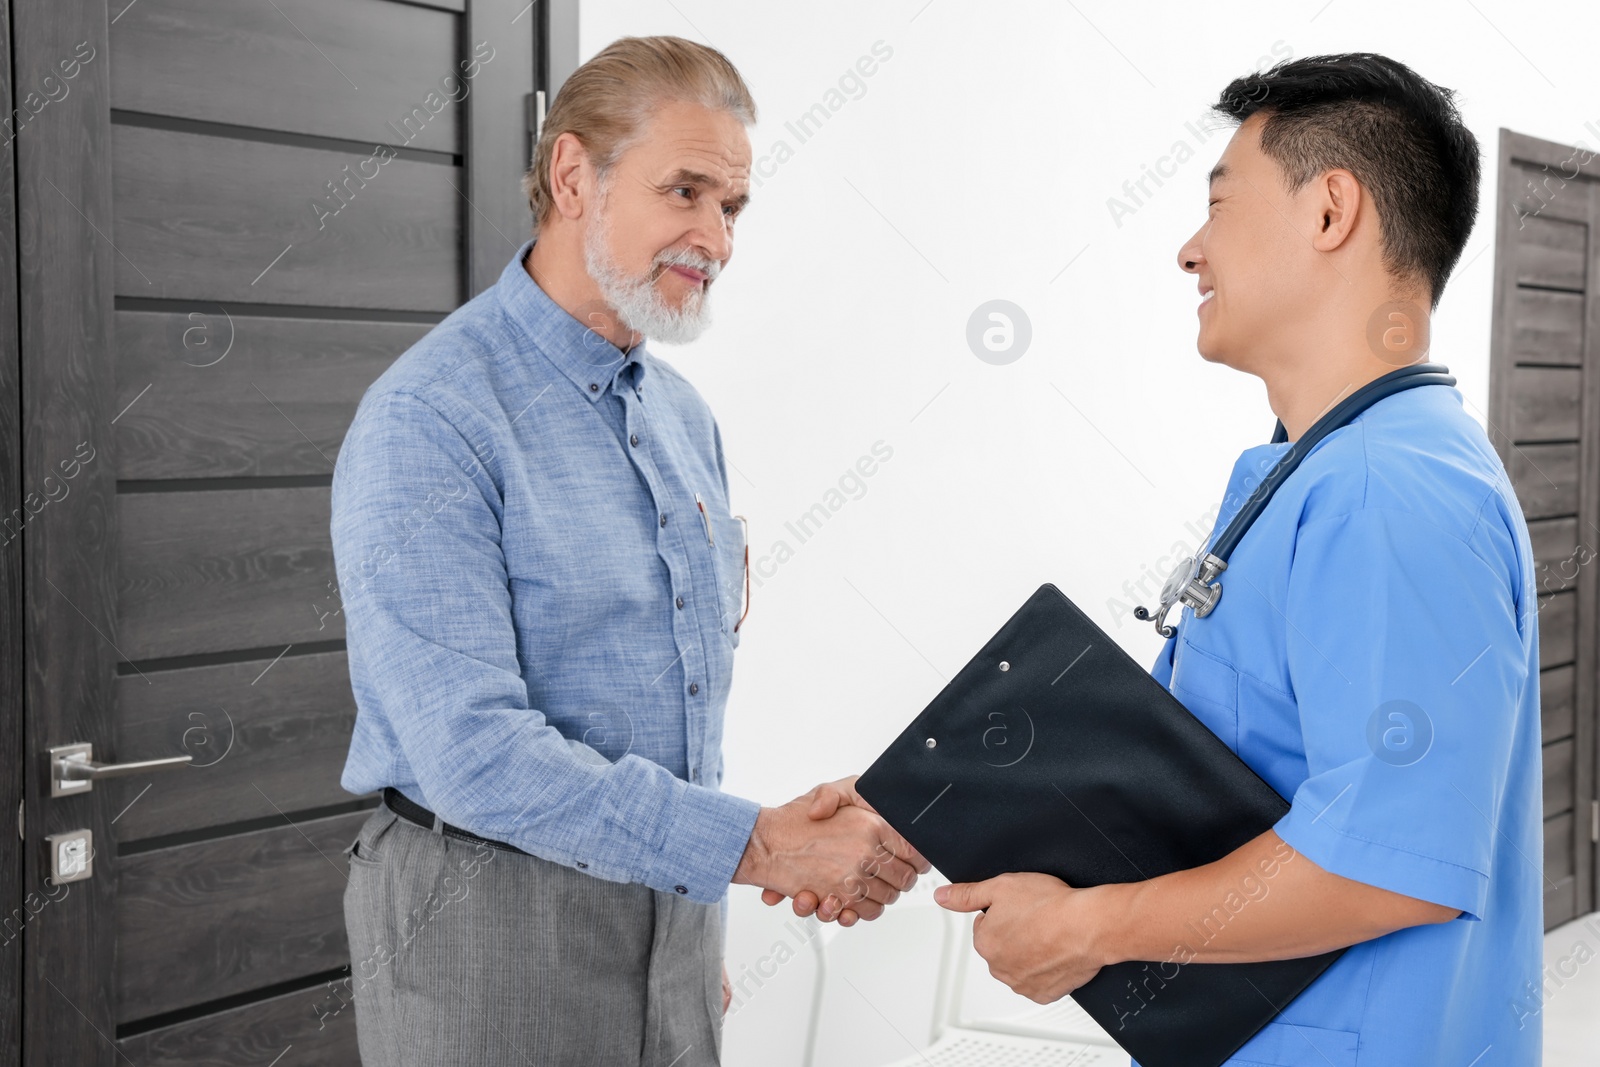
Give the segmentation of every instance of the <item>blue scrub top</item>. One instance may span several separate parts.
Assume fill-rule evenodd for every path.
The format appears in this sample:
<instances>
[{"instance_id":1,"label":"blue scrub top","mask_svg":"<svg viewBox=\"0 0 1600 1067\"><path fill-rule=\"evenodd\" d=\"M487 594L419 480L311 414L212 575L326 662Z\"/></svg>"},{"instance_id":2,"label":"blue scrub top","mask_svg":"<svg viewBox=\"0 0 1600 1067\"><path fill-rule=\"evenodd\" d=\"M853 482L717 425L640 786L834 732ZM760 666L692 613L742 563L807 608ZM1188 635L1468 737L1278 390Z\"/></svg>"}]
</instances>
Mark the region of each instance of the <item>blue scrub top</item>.
<instances>
[{"instance_id":1,"label":"blue scrub top","mask_svg":"<svg viewBox=\"0 0 1600 1067\"><path fill-rule=\"evenodd\" d=\"M1464 912L1450 922L1409 928L1354 946L1227 1064L1320 1067L1538 1067L1541 1056L1543 826L1536 589L1526 524L1501 462L1453 387L1426 386L1387 397L1316 446L1238 545L1222 578L1223 596L1211 616L1197 620L1187 608L1152 673L1293 806L1274 830L1305 858L1338 875ZM1288 445L1249 448L1235 464L1213 538ZM1270 877L1229 898L1234 915L1271 890Z\"/></svg>"}]
</instances>

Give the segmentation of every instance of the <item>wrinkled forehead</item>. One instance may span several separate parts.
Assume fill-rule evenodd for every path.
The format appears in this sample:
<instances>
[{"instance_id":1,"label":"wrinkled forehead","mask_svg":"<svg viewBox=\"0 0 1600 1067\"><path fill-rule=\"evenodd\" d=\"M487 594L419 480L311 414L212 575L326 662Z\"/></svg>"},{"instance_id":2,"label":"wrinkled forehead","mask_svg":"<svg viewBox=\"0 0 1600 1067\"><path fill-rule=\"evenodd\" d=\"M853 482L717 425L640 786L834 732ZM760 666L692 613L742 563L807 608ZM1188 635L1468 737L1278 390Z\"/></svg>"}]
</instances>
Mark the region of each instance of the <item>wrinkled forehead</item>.
<instances>
[{"instance_id":1,"label":"wrinkled forehead","mask_svg":"<svg viewBox=\"0 0 1600 1067\"><path fill-rule=\"evenodd\" d=\"M623 155L623 160L643 169L652 180L665 180L674 172L683 171L702 179L724 192L744 192L748 186L753 156L750 140L744 124L732 113L683 102L669 102L655 109L645 122L635 142Z\"/></svg>"}]
</instances>

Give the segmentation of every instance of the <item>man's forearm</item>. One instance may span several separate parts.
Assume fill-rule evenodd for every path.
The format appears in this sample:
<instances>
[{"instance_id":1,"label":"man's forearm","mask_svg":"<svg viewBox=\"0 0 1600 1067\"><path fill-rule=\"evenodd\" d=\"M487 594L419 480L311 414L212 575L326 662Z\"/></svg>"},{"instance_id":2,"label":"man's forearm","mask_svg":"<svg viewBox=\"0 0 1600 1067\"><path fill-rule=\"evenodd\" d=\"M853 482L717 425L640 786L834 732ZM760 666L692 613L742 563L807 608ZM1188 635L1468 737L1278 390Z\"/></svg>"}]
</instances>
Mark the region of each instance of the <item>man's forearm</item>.
<instances>
[{"instance_id":1,"label":"man's forearm","mask_svg":"<svg viewBox=\"0 0 1600 1067\"><path fill-rule=\"evenodd\" d=\"M1309 956L1358 943L1407 927L1451 920L1459 911L1335 875L1314 864L1269 830L1215 863L1137 883L1103 886L1090 891L1100 896L1098 911L1104 919L1098 948L1106 963L1139 960L1186 962L1248 962Z\"/></svg>"}]
</instances>

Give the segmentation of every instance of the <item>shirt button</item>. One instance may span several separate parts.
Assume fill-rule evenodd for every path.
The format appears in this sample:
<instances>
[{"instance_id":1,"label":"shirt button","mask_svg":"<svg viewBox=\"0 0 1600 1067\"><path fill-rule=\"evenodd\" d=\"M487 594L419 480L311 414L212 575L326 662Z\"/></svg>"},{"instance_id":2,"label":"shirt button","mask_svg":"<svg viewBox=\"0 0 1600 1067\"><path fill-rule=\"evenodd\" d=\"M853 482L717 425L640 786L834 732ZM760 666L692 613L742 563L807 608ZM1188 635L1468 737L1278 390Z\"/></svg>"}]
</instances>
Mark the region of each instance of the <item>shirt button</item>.
<instances>
[{"instance_id":1,"label":"shirt button","mask_svg":"<svg viewBox=\"0 0 1600 1067\"><path fill-rule=\"evenodd\" d=\"M686 886L682 885L676 885L674 888L677 893L682 894L687 894L688 891Z\"/></svg>"},{"instance_id":2,"label":"shirt button","mask_svg":"<svg viewBox=\"0 0 1600 1067\"><path fill-rule=\"evenodd\" d=\"M697 694L699 690L698 682L692 682L689 686L689 693L693 695Z\"/></svg>"},{"instance_id":3,"label":"shirt button","mask_svg":"<svg viewBox=\"0 0 1600 1067\"><path fill-rule=\"evenodd\" d=\"M681 610L685 604L684 598L681 596L677 597L675 602L677 608Z\"/></svg>"},{"instance_id":4,"label":"shirt button","mask_svg":"<svg viewBox=\"0 0 1600 1067\"><path fill-rule=\"evenodd\" d=\"M589 388L591 392L599 392L600 386L596 383L590 383Z\"/></svg>"},{"instance_id":5,"label":"shirt button","mask_svg":"<svg viewBox=\"0 0 1600 1067\"><path fill-rule=\"evenodd\" d=\"M661 513L659 519L659 523L661 527L665 527L668 521L668 517L666 513Z\"/></svg>"},{"instance_id":6,"label":"shirt button","mask_svg":"<svg viewBox=\"0 0 1600 1067\"><path fill-rule=\"evenodd\" d=\"M575 866L579 869L585 869L589 866L586 862L578 861Z\"/></svg>"},{"instance_id":7,"label":"shirt button","mask_svg":"<svg viewBox=\"0 0 1600 1067\"><path fill-rule=\"evenodd\" d=\"M639 439L636 433L629 437L631 447L637 447L639 443Z\"/></svg>"}]
</instances>

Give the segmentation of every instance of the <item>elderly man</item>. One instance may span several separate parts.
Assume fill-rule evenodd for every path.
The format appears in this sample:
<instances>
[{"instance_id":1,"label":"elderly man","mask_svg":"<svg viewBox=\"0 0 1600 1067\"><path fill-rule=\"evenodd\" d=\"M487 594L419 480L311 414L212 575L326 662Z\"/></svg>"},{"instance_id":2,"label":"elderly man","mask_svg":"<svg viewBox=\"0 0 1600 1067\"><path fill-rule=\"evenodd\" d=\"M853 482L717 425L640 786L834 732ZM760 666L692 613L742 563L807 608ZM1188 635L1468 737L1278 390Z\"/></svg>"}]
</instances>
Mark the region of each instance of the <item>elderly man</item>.
<instances>
[{"instance_id":1,"label":"elderly man","mask_svg":"<svg viewBox=\"0 0 1600 1067\"><path fill-rule=\"evenodd\" d=\"M718 424L693 386L645 348L643 338L688 342L708 325L708 291L731 257L734 225L747 199L755 105L739 74L719 52L672 37L618 40L570 76L549 113L526 181L537 228L493 287L458 310L398 360L368 391L346 438L333 483L332 531L359 714L342 785L357 795L382 789L384 800L352 843L346 907L361 1057L368 1065L715 1065L727 992L721 962L725 892L732 881L823 901L822 919L873 918L928 865L840 781L772 809L720 792L722 724L746 588L742 526L731 514Z\"/></svg>"}]
</instances>

